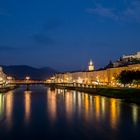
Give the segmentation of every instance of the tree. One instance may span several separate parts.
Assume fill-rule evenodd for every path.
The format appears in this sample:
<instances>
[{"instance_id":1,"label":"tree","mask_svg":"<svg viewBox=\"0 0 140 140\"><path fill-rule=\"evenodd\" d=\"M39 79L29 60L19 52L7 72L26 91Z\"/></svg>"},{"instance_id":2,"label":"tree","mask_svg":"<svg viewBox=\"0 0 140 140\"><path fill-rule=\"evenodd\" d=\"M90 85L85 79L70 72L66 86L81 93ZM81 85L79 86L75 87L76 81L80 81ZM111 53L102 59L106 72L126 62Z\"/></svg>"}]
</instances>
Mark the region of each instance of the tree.
<instances>
[{"instance_id":1,"label":"tree","mask_svg":"<svg viewBox=\"0 0 140 140\"><path fill-rule=\"evenodd\" d=\"M107 68L112 68L113 66L113 61L112 63L111 59L106 67Z\"/></svg>"},{"instance_id":2,"label":"tree","mask_svg":"<svg viewBox=\"0 0 140 140\"><path fill-rule=\"evenodd\" d=\"M126 71L122 71L118 77L118 81L122 84L124 84L124 86L127 84L132 84L132 83L138 86L140 83L140 71L128 71L124 70Z\"/></svg>"}]
</instances>

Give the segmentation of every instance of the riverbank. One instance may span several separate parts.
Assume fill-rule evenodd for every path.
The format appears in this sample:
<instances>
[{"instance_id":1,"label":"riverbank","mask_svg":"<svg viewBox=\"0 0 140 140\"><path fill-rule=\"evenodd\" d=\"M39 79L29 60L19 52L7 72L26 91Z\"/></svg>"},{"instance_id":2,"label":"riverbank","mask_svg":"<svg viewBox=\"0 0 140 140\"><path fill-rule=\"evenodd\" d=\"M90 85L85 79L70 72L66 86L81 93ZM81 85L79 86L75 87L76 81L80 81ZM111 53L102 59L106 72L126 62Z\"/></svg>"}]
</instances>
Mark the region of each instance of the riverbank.
<instances>
[{"instance_id":1,"label":"riverbank","mask_svg":"<svg viewBox=\"0 0 140 140\"><path fill-rule=\"evenodd\" d=\"M135 103L140 105L140 89L125 88L121 88L117 89L116 87L116 89L112 88L109 88L105 89L97 89L97 94L99 95L108 97L113 98L123 99L125 101L131 103Z\"/></svg>"},{"instance_id":2,"label":"riverbank","mask_svg":"<svg viewBox=\"0 0 140 140\"><path fill-rule=\"evenodd\" d=\"M9 86L11 87L1 88L0 89L0 93L5 93L11 90L13 90L17 88L17 86Z\"/></svg>"},{"instance_id":3,"label":"riverbank","mask_svg":"<svg viewBox=\"0 0 140 140\"><path fill-rule=\"evenodd\" d=\"M110 88L112 87L108 88L93 88L77 87L67 87L56 85L55 84L55 88L65 89L70 90L74 90L78 91L92 94L97 95L103 96L111 98L122 99L127 102L139 104L140 106L140 89L128 88Z\"/></svg>"}]
</instances>

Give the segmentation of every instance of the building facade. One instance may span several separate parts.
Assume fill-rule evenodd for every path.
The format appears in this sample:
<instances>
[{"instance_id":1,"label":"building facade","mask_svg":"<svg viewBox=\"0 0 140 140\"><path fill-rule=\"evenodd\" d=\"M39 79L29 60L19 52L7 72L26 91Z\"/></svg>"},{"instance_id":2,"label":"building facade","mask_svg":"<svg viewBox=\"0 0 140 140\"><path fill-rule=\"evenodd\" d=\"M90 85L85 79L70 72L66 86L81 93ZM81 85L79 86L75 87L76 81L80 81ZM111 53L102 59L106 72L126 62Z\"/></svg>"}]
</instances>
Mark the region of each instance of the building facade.
<instances>
[{"instance_id":1,"label":"building facade","mask_svg":"<svg viewBox=\"0 0 140 140\"><path fill-rule=\"evenodd\" d=\"M132 59L130 58L136 59L140 59L140 52L135 53L137 54L127 55L123 55L123 57L121 58L126 59Z\"/></svg>"},{"instance_id":2,"label":"building facade","mask_svg":"<svg viewBox=\"0 0 140 140\"><path fill-rule=\"evenodd\" d=\"M7 83L7 77L5 73L3 71L2 67L0 67L0 87L1 87Z\"/></svg>"},{"instance_id":3,"label":"building facade","mask_svg":"<svg viewBox=\"0 0 140 140\"><path fill-rule=\"evenodd\" d=\"M94 71L94 65L92 60L90 60L88 68L89 71Z\"/></svg>"},{"instance_id":4,"label":"building facade","mask_svg":"<svg viewBox=\"0 0 140 140\"><path fill-rule=\"evenodd\" d=\"M127 70L140 70L140 64L135 64L133 65L128 65L123 67L109 68L101 70L93 71L74 72L61 73L57 74L53 77L53 81L51 82L60 83L75 83L90 84L94 84L107 85L116 86L118 83L116 79L116 78L122 71Z\"/></svg>"}]
</instances>

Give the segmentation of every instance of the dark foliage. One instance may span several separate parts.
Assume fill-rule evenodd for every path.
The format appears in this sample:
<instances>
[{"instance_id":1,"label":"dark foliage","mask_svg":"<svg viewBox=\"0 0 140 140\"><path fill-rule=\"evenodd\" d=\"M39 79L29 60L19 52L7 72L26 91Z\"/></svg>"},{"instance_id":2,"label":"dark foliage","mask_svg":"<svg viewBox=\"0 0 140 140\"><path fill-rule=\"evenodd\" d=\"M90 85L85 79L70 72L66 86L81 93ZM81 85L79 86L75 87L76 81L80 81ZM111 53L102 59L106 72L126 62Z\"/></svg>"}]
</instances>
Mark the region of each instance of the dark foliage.
<instances>
[{"instance_id":1,"label":"dark foliage","mask_svg":"<svg viewBox=\"0 0 140 140\"><path fill-rule=\"evenodd\" d=\"M135 84L139 84L140 80L140 71L128 71L124 70L126 71L122 71L118 77L119 82L125 85L128 84L133 84L131 83Z\"/></svg>"}]
</instances>

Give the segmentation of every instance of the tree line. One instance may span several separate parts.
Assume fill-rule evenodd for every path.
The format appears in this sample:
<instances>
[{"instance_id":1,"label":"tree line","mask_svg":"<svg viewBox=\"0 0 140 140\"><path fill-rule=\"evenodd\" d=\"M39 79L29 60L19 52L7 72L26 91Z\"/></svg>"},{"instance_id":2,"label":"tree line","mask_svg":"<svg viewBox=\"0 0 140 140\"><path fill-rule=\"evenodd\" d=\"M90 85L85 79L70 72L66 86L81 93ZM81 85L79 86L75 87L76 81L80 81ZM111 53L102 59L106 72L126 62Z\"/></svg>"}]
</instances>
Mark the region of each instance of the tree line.
<instances>
[{"instance_id":1,"label":"tree line","mask_svg":"<svg viewBox=\"0 0 140 140\"><path fill-rule=\"evenodd\" d=\"M117 78L117 79L119 82L120 83L124 85L125 87L127 83L128 84L133 85L131 84L136 85L137 85L137 88L139 86L140 82L140 71L136 70L138 71L133 71L127 70L129 71L125 70L121 72Z\"/></svg>"}]
</instances>

